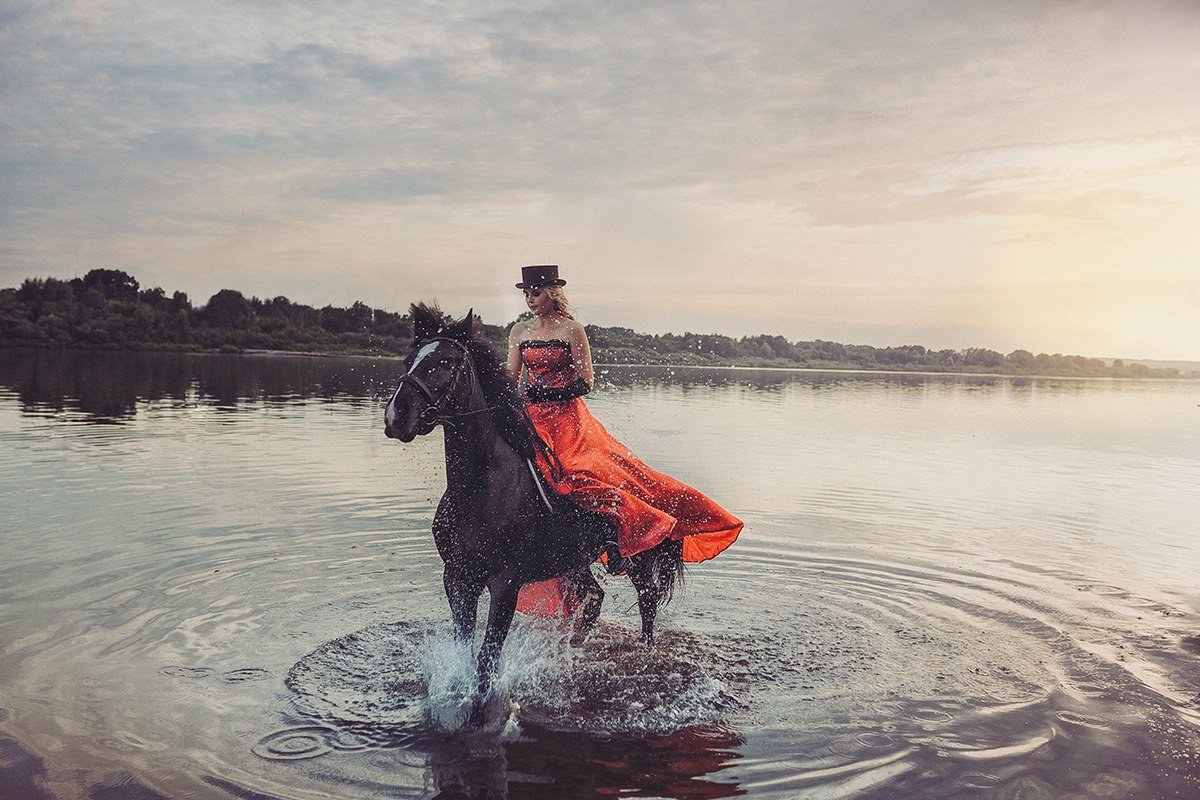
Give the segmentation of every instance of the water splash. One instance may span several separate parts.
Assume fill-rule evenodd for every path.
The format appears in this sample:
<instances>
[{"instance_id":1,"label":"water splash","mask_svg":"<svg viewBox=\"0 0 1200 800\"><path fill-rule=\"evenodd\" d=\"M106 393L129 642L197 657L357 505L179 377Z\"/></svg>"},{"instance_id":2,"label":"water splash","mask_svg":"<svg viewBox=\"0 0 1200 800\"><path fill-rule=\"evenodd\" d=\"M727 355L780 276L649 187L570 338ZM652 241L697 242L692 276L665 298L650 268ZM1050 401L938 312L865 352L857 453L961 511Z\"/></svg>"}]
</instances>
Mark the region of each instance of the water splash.
<instances>
[{"instance_id":1,"label":"water splash","mask_svg":"<svg viewBox=\"0 0 1200 800\"><path fill-rule=\"evenodd\" d=\"M392 741L461 735L509 740L519 735L522 722L545 728L597 732L664 733L717 720L742 706L718 674L723 662L715 653L708 653L693 636L666 631L654 649L640 644L635 631L601 623L584 648L571 647L568 630L542 620L522 619L515 623L506 645L492 689L475 715L475 648L457 641L444 623L397 622L372 626L331 641L306 656L290 670L287 680L297 711L313 723L301 731L311 737L313 724L343 730L391 732L381 740Z\"/></svg>"}]
</instances>

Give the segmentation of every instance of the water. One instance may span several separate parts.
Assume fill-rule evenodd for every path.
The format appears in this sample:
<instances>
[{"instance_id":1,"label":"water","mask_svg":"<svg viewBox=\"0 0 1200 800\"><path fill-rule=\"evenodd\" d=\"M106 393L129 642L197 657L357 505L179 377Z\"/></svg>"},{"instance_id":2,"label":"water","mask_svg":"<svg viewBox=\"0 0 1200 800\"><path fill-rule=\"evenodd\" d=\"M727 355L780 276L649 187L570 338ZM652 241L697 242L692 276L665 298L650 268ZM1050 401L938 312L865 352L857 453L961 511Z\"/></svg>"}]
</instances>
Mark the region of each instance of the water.
<instances>
[{"instance_id":1,"label":"water","mask_svg":"<svg viewBox=\"0 0 1200 800\"><path fill-rule=\"evenodd\" d=\"M747 521L744 536L719 559L690 568L685 589L660 618L658 647L641 649L631 587L614 577L596 635L578 651L548 622L520 619L506 650L492 729L473 738L444 734L461 715L470 657L452 644L429 522L444 479L437 435L405 445L384 438L377 392L390 390L398 363L384 359L0 352L0 797L131 798L504 797L1005 798L1194 797L1200 794L1200 547L1200 385L1194 382L1079 381L786 372L608 369L589 404L608 427L655 466L703 489Z\"/></svg>"}]
</instances>

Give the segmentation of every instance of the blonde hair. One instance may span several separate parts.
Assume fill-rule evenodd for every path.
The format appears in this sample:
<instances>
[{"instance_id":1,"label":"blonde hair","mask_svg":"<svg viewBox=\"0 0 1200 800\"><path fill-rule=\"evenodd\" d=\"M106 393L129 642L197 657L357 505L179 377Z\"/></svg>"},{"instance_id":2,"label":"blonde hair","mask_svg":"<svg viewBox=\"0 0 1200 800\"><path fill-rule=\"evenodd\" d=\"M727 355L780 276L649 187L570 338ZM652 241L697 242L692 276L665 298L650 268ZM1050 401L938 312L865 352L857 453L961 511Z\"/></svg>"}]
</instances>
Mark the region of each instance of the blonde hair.
<instances>
[{"instance_id":1,"label":"blonde hair","mask_svg":"<svg viewBox=\"0 0 1200 800\"><path fill-rule=\"evenodd\" d=\"M569 319L574 319L571 310L570 303L562 287L560 286L547 285L542 287L554 301L555 309L561 315Z\"/></svg>"}]
</instances>

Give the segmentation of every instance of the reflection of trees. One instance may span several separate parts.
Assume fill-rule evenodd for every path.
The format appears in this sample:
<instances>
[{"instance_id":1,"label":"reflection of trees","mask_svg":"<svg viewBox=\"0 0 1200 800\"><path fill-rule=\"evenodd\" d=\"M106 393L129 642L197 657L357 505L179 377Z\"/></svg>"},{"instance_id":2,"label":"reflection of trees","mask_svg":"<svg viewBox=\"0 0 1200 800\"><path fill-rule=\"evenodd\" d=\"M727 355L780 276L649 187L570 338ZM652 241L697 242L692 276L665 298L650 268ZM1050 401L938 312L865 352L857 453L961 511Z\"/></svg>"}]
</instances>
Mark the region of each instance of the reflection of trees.
<instances>
[{"instance_id":1,"label":"reflection of trees","mask_svg":"<svg viewBox=\"0 0 1200 800\"><path fill-rule=\"evenodd\" d=\"M739 734L717 726L690 728L666 734L613 734L602 736L574 731L549 731L529 726L520 741L506 744L474 745L451 741L429 753L429 769L439 800L498 800L502 798L526 798L550 800L623 796L654 796L696 800L712 800L746 794L737 784L720 780L721 771L739 757L744 741Z\"/></svg>"},{"instance_id":2,"label":"reflection of trees","mask_svg":"<svg viewBox=\"0 0 1200 800\"><path fill-rule=\"evenodd\" d=\"M376 387L389 385L400 370L399 361L382 361L361 357L314 358L308 357L216 355L142 352L120 353L61 350L6 350L0 360L0 385L16 393L26 413L80 411L91 422L119 421L134 418L140 404L162 400L195 401L220 406L232 406L245 402L287 402L299 399L368 399L376 393Z\"/></svg>"},{"instance_id":3,"label":"reflection of trees","mask_svg":"<svg viewBox=\"0 0 1200 800\"><path fill-rule=\"evenodd\" d=\"M403 368L399 360L357 356L329 357L53 350L4 350L0 359L0 386L15 392L27 413L75 411L92 421L119 421L134 418L141 403L158 401L197 402L227 408L248 402L281 403L313 399L371 403L390 392ZM636 387L679 387L685 392L739 388L760 393L779 392L790 386L822 390L868 384L902 389L954 385L977 388L1007 381L1015 388L1053 384L1057 391L1071 391L1073 382L1048 379L1013 379L988 375L960 376L901 373L815 371L649 366L600 366L597 371L597 390Z\"/></svg>"},{"instance_id":4,"label":"reflection of trees","mask_svg":"<svg viewBox=\"0 0 1200 800\"><path fill-rule=\"evenodd\" d=\"M742 387L759 391L777 391L785 386L806 385L816 388L866 382L892 384L900 386L922 386L933 380L940 381L957 380L959 376L833 371L808 371L773 369L752 369L711 367L683 368L664 366L607 365L597 368L598 384L602 389L605 385L623 388L637 386L679 386L686 390L705 388ZM961 376L966 380L998 380L991 376L984 378Z\"/></svg>"},{"instance_id":5,"label":"reflection of trees","mask_svg":"<svg viewBox=\"0 0 1200 800\"><path fill-rule=\"evenodd\" d=\"M63 411L79 411L92 421L112 421L133 418L138 402L185 397L189 381L183 355L174 354L131 353L127 354L95 353L80 351L18 351L5 351L0 367L0 384L16 392L26 412Z\"/></svg>"}]
</instances>

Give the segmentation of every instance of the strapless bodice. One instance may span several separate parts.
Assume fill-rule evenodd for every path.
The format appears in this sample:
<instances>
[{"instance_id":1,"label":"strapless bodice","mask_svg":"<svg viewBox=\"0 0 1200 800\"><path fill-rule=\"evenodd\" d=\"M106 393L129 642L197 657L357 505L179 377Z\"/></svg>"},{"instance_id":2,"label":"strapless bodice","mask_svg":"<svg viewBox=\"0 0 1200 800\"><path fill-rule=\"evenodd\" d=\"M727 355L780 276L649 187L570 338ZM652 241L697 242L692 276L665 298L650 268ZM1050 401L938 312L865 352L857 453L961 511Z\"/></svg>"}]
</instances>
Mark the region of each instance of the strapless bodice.
<instances>
[{"instance_id":1,"label":"strapless bodice","mask_svg":"<svg viewBox=\"0 0 1200 800\"><path fill-rule=\"evenodd\" d=\"M569 343L562 340L526 340L519 344L522 362L528 371L531 384L549 387L563 387L575 379L576 373Z\"/></svg>"}]
</instances>

